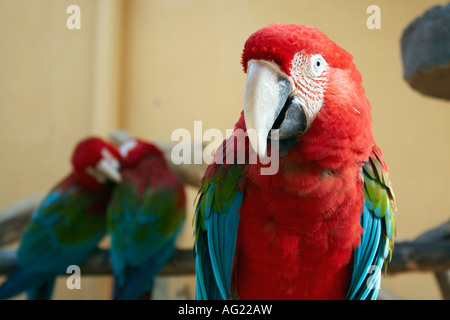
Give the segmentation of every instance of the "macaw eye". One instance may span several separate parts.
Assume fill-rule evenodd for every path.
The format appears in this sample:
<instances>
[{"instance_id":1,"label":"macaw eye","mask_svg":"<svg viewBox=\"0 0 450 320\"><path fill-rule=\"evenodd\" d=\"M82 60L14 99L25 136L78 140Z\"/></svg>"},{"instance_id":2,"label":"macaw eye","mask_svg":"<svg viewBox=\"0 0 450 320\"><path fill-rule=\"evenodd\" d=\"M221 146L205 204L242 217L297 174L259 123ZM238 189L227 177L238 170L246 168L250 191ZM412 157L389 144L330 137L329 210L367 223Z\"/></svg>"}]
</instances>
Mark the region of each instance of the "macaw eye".
<instances>
[{"instance_id":1,"label":"macaw eye","mask_svg":"<svg viewBox=\"0 0 450 320\"><path fill-rule=\"evenodd\" d=\"M321 55L317 54L311 57L311 74L314 76L318 76L322 74L325 69L327 65L326 61L325 60Z\"/></svg>"}]
</instances>

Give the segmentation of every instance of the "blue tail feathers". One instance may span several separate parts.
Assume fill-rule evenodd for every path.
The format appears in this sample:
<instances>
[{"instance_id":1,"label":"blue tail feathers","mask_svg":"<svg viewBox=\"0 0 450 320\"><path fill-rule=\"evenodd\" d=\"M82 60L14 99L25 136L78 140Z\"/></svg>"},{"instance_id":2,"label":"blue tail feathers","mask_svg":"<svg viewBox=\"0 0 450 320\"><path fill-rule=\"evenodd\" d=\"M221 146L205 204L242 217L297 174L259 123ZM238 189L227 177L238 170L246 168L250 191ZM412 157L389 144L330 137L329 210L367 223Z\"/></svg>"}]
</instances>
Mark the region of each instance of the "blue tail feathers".
<instances>
[{"instance_id":1,"label":"blue tail feathers","mask_svg":"<svg viewBox=\"0 0 450 320\"><path fill-rule=\"evenodd\" d=\"M17 269L10 274L5 282L1 284L0 289L0 300L10 299L24 292L28 292L28 299L50 299L53 290L54 278L50 277L45 274L30 274L23 271L19 269Z\"/></svg>"}]
</instances>

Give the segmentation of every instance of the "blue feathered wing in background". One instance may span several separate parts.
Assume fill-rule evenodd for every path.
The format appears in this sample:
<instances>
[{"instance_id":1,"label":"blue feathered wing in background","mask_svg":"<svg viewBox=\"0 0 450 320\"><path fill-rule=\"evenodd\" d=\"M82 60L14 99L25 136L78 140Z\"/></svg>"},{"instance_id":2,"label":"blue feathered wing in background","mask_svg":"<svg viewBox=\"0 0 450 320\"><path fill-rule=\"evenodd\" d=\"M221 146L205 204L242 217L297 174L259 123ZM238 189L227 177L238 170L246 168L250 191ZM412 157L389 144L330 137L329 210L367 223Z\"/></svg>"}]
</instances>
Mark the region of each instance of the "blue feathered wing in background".
<instances>
[{"instance_id":1,"label":"blue feathered wing in background","mask_svg":"<svg viewBox=\"0 0 450 320\"><path fill-rule=\"evenodd\" d=\"M175 247L175 241L182 229L185 218L185 192L184 187L178 177L170 171L163 155L155 146L145 142L132 140L134 148L128 150L125 159L125 166L122 172L123 181L114 189L111 202L107 210L108 222L108 231L111 237L111 246L110 253L114 276L114 299L123 300L147 299L152 288L154 279L173 254Z\"/></svg>"},{"instance_id":2,"label":"blue feathered wing in background","mask_svg":"<svg viewBox=\"0 0 450 320\"><path fill-rule=\"evenodd\" d=\"M28 299L51 299L55 277L60 274L65 274L68 266L73 265L81 265L97 246L100 239L104 236L106 231L105 208L108 194L90 192L74 180L72 175L48 194L48 195L34 212L31 220L23 236L18 250L17 267L0 288L0 299L6 299L27 291Z\"/></svg>"},{"instance_id":3,"label":"blue feathered wing in background","mask_svg":"<svg viewBox=\"0 0 450 320\"><path fill-rule=\"evenodd\" d=\"M99 138L91 137L80 141L74 151L72 158L73 172L52 189L33 213L30 221L20 242L16 266L14 270L0 287L0 299L8 299L26 291L29 299L51 299L55 279L57 275L66 274L68 266L75 265L80 267L93 251L106 232L106 208L113 185L111 181L119 181L120 155L115 147Z\"/></svg>"}]
</instances>

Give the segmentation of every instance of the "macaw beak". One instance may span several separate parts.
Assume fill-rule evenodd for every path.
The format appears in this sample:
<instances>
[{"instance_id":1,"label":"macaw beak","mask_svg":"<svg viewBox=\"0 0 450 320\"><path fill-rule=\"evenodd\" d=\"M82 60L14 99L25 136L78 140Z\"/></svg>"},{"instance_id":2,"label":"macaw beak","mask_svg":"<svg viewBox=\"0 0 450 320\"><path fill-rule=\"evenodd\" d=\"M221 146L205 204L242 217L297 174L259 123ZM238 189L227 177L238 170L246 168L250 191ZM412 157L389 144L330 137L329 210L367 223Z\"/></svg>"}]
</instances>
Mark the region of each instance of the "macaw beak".
<instances>
[{"instance_id":1,"label":"macaw beak","mask_svg":"<svg viewBox=\"0 0 450 320\"><path fill-rule=\"evenodd\" d=\"M119 183L121 182L122 178L120 172L120 164L118 160L114 158L102 158L97 164L95 167L97 172L102 176L114 182Z\"/></svg>"},{"instance_id":2,"label":"macaw beak","mask_svg":"<svg viewBox=\"0 0 450 320\"><path fill-rule=\"evenodd\" d=\"M250 143L260 158L266 158L267 139L271 137L270 131L273 129L278 129L278 139L285 139L300 135L307 129L307 117L296 95L294 95L295 86L292 79L280 70L280 68L275 63L262 60L250 60L248 63L246 84L244 94L244 117ZM249 130L255 131L251 134Z\"/></svg>"}]
</instances>

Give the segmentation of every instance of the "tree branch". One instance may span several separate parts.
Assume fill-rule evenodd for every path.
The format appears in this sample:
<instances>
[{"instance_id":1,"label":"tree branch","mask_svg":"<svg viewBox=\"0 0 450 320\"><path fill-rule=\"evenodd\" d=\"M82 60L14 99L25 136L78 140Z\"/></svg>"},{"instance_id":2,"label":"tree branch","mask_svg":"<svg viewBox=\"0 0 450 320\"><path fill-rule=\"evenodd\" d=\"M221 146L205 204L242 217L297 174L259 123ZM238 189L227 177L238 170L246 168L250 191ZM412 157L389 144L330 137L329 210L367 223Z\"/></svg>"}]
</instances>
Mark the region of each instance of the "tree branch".
<instances>
[{"instance_id":1,"label":"tree branch","mask_svg":"<svg viewBox=\"0 0 450 320\"><path fill-rule=\"evenodd\" d=\"M450 269L450 241L447 240L443 241L424 242L414 241L404 241L395 244L391 261L388 266L387 270L387 274L392 275L402 272L408 272L425 271L438 272Z\"/></svg>"},{"instance_id":2,"label":"tree branch","mask_svg":"<svg viewBox=\"0 0 450 320\"><path fill-rule=\"evenodd\" d=\"M442 272L450 269L450 220L440 225L419 235L414 241L404 241L394 244L392 260L387 269L387 273L391 275L403 272L428 271L435 272Z\"/></svg>"},{"instance_id":3,"label":"tree branch","mask_svg":"<svg viewBox=\"0 0 450 320\"><path fill-rule=\"evenodd\" d=\"M446 240L441 240L432 242L408 241L398 242L395 246L393 253L392 259L387 269L387 274L390 275L407 272L443 272L450 269L450 241ZM195 260L193 250L189 249L177 249L163 271L162 275L190 275L194 274L194 270ZM110 264L108 250L97 249L91 256L82 267L83 274L93 275L110 274L112 269ZM16 250L0 250L0 274L8 274L12 269L15 264L16 254Z\"/></svg>"},{"instance_id":4,"label":"tree branch","mask_svg":"<svg viewBox=\"0 0 450 320\"><path fill-rule=\"evenodd\" d=\"M168 276L183 275L195 275L195 261L192 249L176 249L173 255L161 271L160 275ZM85 263L80 267L82 275L103 275L112 274L112 267L110 262L108 249L96 249ZM0 249L0 275L7 275L13 270L16 264L17 256L17 251L15 250Z\"/></svg>"},{"instance_id":5,"label":"tree branch","mask_svg":"<svg viewBox=\"0 0 450 320\"><path fill-rule=\"evenodd\" d=\"M435 272L444 297L449 297L450 280L447 272L450 268L450 220L437 227L422 234L412 241L397 241L394 247L392 259L387 269L387 275L393 275L406 272ZM24 199L1 211L0 212L0 247L13 242L19 240L33 211L38 205L45 195L44 192ZM174 145L170 143L156 142L163 149L171 167L186 184L197 188L206 168L206 164L184 164L177 166L171 162L171 151ZM193 275L195 271L195 261L194 254L191 249L178 249L163 269L160 275ZM98 275L111 274L112 270L108 250L97 249L81 267L84 275ZM0 275L10 273L15 266L17 252L13 250L0 250ZM192 152L203 152L204 146L191 145L191 150L199 150Z\"/></svg>"},{"instance_id":6,"label":"tree branch","mask_svg":"<svg viewBox=\"0 0 450 320\"><path fill-rule=\"evenodd\" d=\"M405 272L423 272L427 271L432 272L444 272L450 269L450 222L447 222L437 227L424 233L412 241L404 241L396 242L394 247L392 259L387 269L387 275L393 275ZM0 215L0 247L15 240L19 239L28 221L32 211L40 201L42 193L25 199L3 211ZM171 261L172 265L165 268L174 274L193 274L194 255L191 250L178 250ZM108 252L104 250L100 250L95 252L85 265L87 274L103 274L112 272L109 263ZM0 249L0 274L5 274L10 272L13 260L15 262L15 254Z\"/></svg>"},{"instance_id":7,"label":"tree branch","mask_svg":"<svg viewBox=\"0 0 450 320\"><path fill-rule=\"evenodd\" d=\"M23 199L4 209L0 211L0 247L1 247L18 240L22 235L33 211L38 205L44 197L45 193L39 193Z\"/></svg>"}]
</instances>

